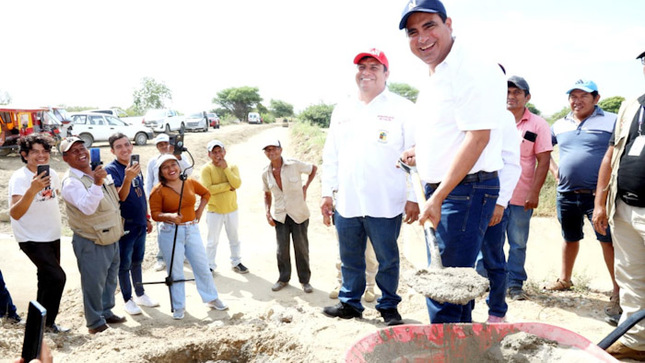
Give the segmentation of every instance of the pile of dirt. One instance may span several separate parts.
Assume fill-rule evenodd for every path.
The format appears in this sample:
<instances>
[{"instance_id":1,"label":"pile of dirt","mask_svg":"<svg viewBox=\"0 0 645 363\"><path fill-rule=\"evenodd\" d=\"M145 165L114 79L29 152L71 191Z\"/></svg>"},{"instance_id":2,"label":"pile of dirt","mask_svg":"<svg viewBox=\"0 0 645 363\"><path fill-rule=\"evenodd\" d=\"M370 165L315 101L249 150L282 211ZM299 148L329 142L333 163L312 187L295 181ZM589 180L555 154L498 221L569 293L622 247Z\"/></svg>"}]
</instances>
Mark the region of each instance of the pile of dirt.
<instances>
[{"instance_id":1,"label":"pile of dirt","mask_svg":"<svg viewBox=\"0 0 645 363\"><path fill-rule=\"evenodd\" d=\"M441 269L420 269L414 272L406 275L406 284L421 294L430 298L440 303L450 303L463 305L485 293L489 286L489 280L482 277L472 268L457 268L450 267Z\"/></svg>"},{"instance_id":2,"label":"pile of dirt","mask_svg":"<svg viewBox=\"0 0 645 363\"><path fill-rule=\"evenodd\" d=\"M580 349L573 347L559 344L558 342L544 338L525 332L517 332L519 333L508 334L497 344L488 349L483 356L482 363L530 363L553 362L581 363L589 361L592 357Z\"/></svg>"}]
</instances>

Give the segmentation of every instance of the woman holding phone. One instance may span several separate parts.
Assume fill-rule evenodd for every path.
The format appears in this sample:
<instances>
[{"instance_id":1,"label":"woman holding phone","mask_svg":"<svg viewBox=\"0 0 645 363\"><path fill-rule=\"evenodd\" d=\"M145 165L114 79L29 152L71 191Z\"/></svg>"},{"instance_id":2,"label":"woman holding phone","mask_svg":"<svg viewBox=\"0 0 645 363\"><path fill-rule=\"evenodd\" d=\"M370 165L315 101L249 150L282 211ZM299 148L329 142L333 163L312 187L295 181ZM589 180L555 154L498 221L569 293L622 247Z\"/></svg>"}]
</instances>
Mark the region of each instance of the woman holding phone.
<instances>
[{"instance_id":1,"label":"woman holding phone","mask_svg":"<svg viewBox=\"0 0 645 363\"><path fill-rule=\"evenodd\" d=\"M180 195L182 195L182 182L180 178L181 170L178 161L174 155L163 155L157 160L159 183L154 187L150 195L150 207L152 219L159 222L159 246L166 262L167 270L171 268L171 259L174 242L175 242L174 260L172 271L168 271L173 281L184 280L183 267L184 257L188 260L192 268L198 292L207 306L219 310L225 310L229 308L218 298L218 293L209 270L205 251L201 237L198 224L211 193L202 185L194 179L186 179L183 183L183 195L180 205ZM173 319L183 319L185 310L185 296L184 281L171 284L173 311ZM196 195L200 196L199 206L195 211ZM177 228L177 237L174 241L175 230Z\"/></svg>"}]
</instances>

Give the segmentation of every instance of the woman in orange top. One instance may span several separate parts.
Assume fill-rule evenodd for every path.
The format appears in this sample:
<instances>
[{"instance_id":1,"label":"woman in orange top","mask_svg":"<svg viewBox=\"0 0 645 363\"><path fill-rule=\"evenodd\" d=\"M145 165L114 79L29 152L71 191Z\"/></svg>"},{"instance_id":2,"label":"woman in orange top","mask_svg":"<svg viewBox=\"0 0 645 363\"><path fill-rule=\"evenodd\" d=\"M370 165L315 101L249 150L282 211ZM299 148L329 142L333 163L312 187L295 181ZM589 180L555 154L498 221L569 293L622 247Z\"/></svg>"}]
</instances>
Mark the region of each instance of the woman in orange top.
<instances>
[{"instance_id":1,"label":"woman in orange top","mask_svg":"<svg viewBox=\"0 0 645 363\"><path fill-rule=\"evenodd\" d=\"M152 219L160 223L158 228L159 238L159 247L162 251L168 270L170 266L170 258L172 254L174 235L177 228L177 237L175 243L174 264L169 272L173 281L184 279L183 268L183 262L186 257L192 268L198 292L204 301L209 307L219 310L224 310L229 308L220 300L209 269L205 251L201 237L198 224L211 193L195 179L185 179L181 206L179 206L182 183L180 177L181 169L176 158L172 155L163 155L157 162L160 183L155 186L150 195L150 207ZM171 285L174 319L183 319L185 310L185 297L184 282L178 282ZM197 193L202 198L196 211L195 207Z\"/></svg>"}]
</instances>

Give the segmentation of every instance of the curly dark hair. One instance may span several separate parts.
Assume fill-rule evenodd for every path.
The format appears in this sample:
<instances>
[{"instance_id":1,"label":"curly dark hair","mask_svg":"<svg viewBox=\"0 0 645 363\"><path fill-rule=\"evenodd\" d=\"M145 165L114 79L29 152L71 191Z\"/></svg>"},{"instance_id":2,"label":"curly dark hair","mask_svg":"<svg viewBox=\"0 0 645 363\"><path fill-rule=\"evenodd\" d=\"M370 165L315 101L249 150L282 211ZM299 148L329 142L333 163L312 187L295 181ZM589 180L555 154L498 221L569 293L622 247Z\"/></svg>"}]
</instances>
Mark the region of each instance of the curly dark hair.
<instances>
[{"instance_id":1,"label":"curly dark hair","mask_svg":"<svg viewBox=\"0 0 645 363\"><path fill-rule=\"evenodd\" d=\"M34 144L41 144L46 152L51 152L52 145L54 145L54 140L50 137L46 135L42 134L32 134L19 140L19 151L21 158L24 163L28 163L27 162L22 153L24 151L27 156L32 149Z\"/></svg>"}]
</instances>

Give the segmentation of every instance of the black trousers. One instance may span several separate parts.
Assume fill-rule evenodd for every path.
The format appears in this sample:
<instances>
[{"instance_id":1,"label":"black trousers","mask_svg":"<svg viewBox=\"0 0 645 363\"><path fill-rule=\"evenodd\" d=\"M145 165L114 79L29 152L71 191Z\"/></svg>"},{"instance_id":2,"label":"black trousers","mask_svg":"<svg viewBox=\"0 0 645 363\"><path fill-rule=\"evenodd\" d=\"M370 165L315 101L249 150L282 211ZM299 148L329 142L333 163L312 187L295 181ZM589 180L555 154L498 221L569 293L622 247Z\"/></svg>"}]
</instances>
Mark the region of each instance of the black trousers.
<instances>
[{"instance_id":1,"label":"black trousers","mask_svg":"<svg viewBox=\"0 0 645 363\"><path fill-rule=\"evenodd\" d=\"M23 242L19 243L19 247L29 258L37 268L38 285L37 296L37 300L47 311L46 326L52 326L55 322L59 309L60 303L66 280L66 275L60 264L60 240L56 240L52 242Z\"/></svg>"},{"instance_id":2,"label":"black trousers","mask_svg":"<svg viewBox=\"0 0 645 363\"><path fill-rule=\"evenodd\" d=\"M308 219L300 224L295 223L287 214L284 224L274 220L277 240L277 261L279 273L279 281L286 282L290 281L291 273L290 248L290 234L293 240L294 250L297 270L300 284L309 283L311 273L309 263L309 254L307 230L308 228Z\"/></svg>"}]
</instances>

